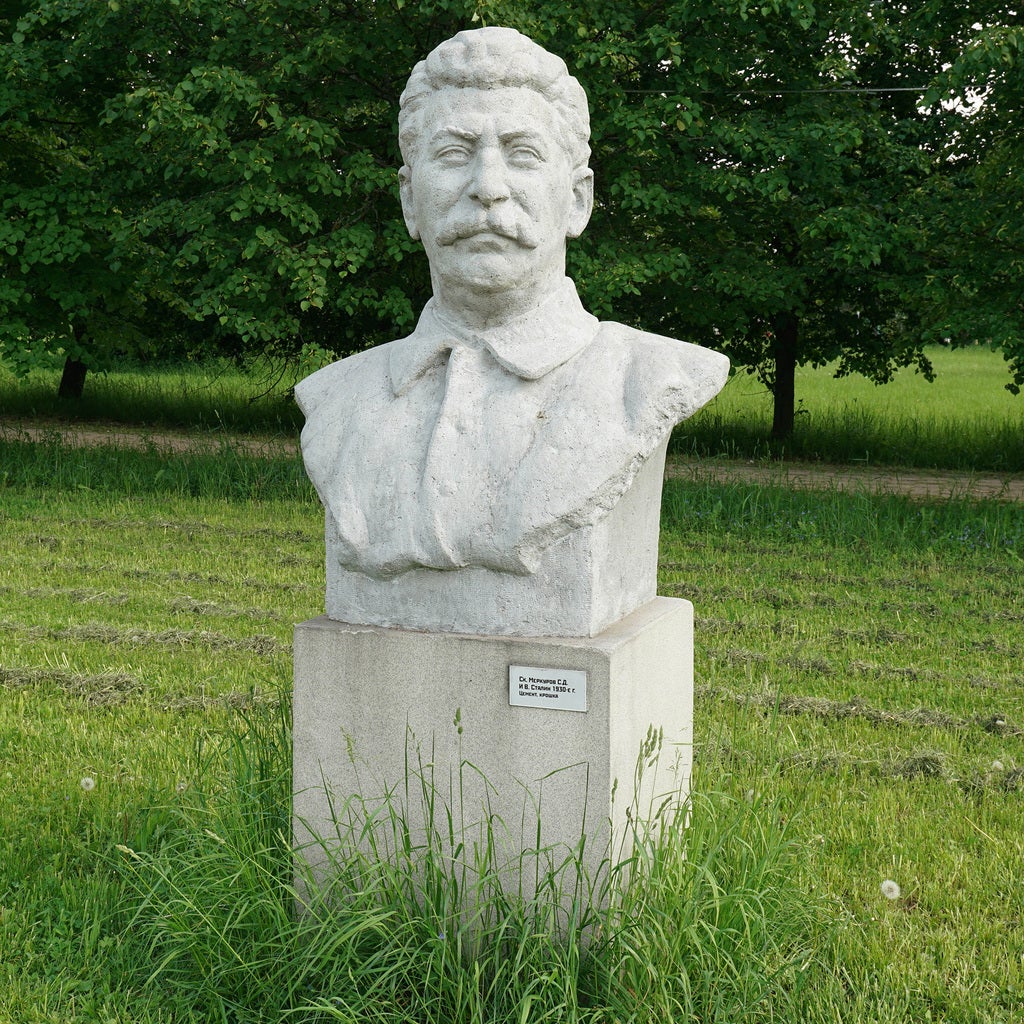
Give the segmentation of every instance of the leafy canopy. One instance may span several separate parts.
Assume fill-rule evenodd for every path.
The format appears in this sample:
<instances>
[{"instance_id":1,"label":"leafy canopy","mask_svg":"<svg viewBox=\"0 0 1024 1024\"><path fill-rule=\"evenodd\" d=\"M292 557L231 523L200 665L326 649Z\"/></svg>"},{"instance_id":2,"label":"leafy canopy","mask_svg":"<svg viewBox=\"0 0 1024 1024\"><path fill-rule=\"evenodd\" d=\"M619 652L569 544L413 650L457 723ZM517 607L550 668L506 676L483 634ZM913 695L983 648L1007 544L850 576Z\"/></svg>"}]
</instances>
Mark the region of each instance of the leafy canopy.
<instances>
[{"instance_id":1,"label":"leafy canopy","mask_svg":"<svg viewBox=\"0 0 1024 1024\"><path fill-rule=\"evenodd\" d=\"M1022 103L1020 18L1004 3L960 8L948 0L909 6L889 0L646 0L569 5L561 0L445 0L324 3L320 0L40 0L8 20L0 107L13 113L0 126L0 339L5 360L25 369L54 352L100 366L133 350L346 353L409 330L430 289L425 258L406 233L397 202L397 101L408 71L431 47L459 29L482 23L514 25L564 57L590 94L598 204L589 230L570 250L572 272L593 312L718 347L775 389L777 434L792 429L795 366L839 359L839 369L886 381L897 367L915 363L928 372L921 345L937 338L1001 345L1021 378L1020 137L1013 127Z\"/></svg>"}]
</instances>

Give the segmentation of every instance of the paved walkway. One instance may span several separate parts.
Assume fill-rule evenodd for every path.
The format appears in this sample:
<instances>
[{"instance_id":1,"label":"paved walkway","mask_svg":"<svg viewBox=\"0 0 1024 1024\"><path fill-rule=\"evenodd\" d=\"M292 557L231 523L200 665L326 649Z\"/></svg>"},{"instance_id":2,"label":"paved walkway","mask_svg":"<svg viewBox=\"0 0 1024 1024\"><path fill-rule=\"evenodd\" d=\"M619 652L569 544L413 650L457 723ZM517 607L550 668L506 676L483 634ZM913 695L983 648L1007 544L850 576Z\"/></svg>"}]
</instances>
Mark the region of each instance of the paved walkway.
<instances>
[{"instance_id":1,"label":"paved walkway","mask_svg":"<svg viewBox=\"0 0 1024 1024\"><path fill-rule=\"evenodd\" d=\"M1024 502L1024 474L969 473L870 466L835 466L813 463L785 462L747 462L732 460L708 460L696 462L670 457L666 473L672 477L712 482L748 482L792 488L902 494L913 497L938 499L985 498L1017 502ZM0 419L0 439L45 440L55 436L72 445L111 445L141 450L154 449L175 452L214 451L226 444L258 456L295 455L298 451L298 438L258 438L214 432L151 430L117 424L76 424Z\"/></svg>"}]
</instances>

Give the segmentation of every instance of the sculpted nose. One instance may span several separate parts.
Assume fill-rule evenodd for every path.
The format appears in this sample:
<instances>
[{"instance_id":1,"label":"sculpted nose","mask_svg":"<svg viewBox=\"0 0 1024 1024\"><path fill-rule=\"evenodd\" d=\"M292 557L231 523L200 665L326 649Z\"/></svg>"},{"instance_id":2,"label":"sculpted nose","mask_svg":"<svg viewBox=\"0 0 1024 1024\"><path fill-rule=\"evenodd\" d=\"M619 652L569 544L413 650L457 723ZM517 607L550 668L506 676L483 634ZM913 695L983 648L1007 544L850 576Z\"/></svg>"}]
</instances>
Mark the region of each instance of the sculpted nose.
<instances>
[{"instance_id":1,"label":"sculpted nose","mask_svg":"<svg viewBox=\"0 0 1024 1024\"><path fill-rule=\"evenodd\" d=\"M498 153L489 153L485 151L479 154L475 165L473 178L470 184L469 197L485 207L489 207L495 203L508 199L510 195L504 161Z\"/></svg>"}]
</instances>

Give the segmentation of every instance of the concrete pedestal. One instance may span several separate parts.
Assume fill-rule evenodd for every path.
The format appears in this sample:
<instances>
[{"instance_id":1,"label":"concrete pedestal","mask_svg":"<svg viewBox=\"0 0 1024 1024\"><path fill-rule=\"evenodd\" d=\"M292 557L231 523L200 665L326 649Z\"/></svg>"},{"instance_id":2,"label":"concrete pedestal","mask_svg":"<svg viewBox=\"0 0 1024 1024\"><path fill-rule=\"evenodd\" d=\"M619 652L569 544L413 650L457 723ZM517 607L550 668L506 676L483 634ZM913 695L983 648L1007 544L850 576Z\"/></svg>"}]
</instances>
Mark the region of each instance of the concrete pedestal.
<instances>
[{"instance_id":1,"label":"concrete pedestal","mask_svg":"<svg viewBox=\"0 0 1024 1024\"><path fill-rule=\"evenodd\" d=\"M548 865L560 865L587 835L583 867L592 878L610 849L615 860L627 819L646 818L664 802L685 796L692 760L693 607L685 600L658 597L594 637L525 638L441 633L345 624L322 616L296 626L294 648L294 822L297 847L315 866L322 865L323 851L314 838L329 846L339 833L336 827L350 797L358 793L367 812L384 805L386 793L407 818L416 844L424 826L423 776L433 788L435 827L447 834L450 808L458 842L475 843L487 825L507 848L509 871L534 874L521 855L538 853ZM638 771L638 760L652 730L663 737L659 759ZM522 698L542 706L517 706Z\"/></svg>"}]
</instances>

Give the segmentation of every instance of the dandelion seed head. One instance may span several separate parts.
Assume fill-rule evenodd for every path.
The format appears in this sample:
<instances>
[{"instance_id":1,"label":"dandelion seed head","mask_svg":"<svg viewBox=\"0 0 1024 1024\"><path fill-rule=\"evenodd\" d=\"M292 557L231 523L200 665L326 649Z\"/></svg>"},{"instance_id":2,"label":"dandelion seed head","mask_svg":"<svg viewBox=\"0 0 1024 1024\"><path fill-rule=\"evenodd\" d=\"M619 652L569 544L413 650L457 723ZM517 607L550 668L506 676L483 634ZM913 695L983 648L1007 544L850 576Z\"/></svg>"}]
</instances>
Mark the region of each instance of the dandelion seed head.
<instances>
[{"instance_id":1,"label":"dandelion seed head","mask_svg":"<svg viewBox=\"0 0 1024 1024\"><path fill-rule=\"evenodd\" d=\"M96 785L96 780L92 777L86 776L81 778L80 783L82 790L86 792L89 792L95 789Z\"/></svg>"},{"instance_id":2,"label":"dandelion seed head","mask_svg":"<svg viewBox=\"0 0 1024 1024\"><path fill-rule=\"evenodd\" d=\"M991 770L996 772L1000 772L1004 770L1004 767L1001 761L997 760L994 760L991 765Z\"/></svg>"},{"instance_id":3,"label":"dandelion seed head","mask_svg":"<svg viewBox=\"0 0 1024 1024\"><path fill-rule=\"evenodd\" d=\"M897 882L890 879L886 879L881 883L880 888L883 896L889 900L896 900L900 898L901 890Z\"/></svg>"}]
</instances>

